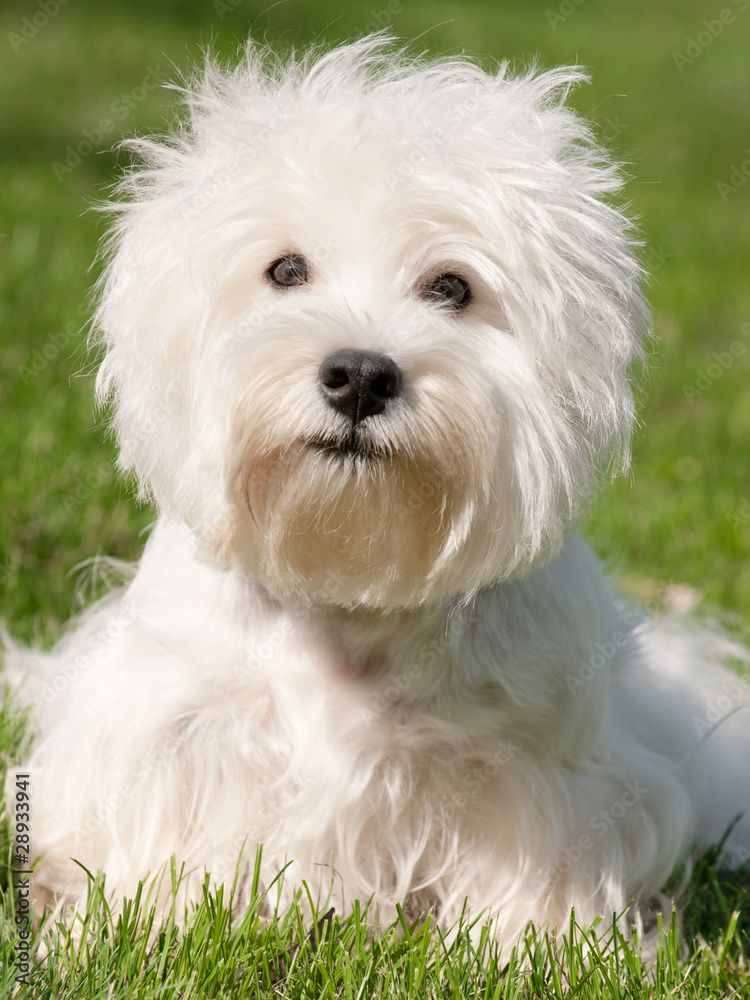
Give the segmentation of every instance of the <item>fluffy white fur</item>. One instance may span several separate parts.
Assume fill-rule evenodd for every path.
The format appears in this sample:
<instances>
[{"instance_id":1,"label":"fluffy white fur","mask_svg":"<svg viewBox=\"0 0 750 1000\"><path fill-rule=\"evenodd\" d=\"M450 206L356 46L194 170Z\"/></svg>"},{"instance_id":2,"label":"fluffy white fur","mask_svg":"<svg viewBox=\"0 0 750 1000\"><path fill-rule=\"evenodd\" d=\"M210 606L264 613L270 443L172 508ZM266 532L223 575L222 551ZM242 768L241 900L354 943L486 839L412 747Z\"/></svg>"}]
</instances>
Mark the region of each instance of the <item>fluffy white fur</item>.
<instances>
[{"instance_id":1,"label":"fluffy white fur","mask_svg":"<svg viewBox=\"0 0 750 1000\"><path fill-rule=\"evenodd\" d=\"M574 525L603 475L625 465L634 415L627 370L638 359L647 316L627 221L610 202L620 176L564 101L577 70L489 74L465 60L412 61L379 37L281 64L252 47L232 72L211 65L188 95L189 119L174 136L132 142L143 163L125 179L97 320L106 353L97 383L101 400L112 399L122 470L132 472L160 515L131 583L89 611L50 654L13 652L9 660L34 706L33 799L36 892L44 899L81 900L86 880L71 858L103 870L116 898L175 858L190 868L189 893L209 870L217 881L232 875L242 842L248 855L262 842L265 886L289 860L282 901L304 880L344 912L360 899L387 921L400 901L415 915L431 907L449 927L465 905L494 917L499 941L512 941L529 921L564 928L573 905L580 921L651 903L695 848L715 843L750 802L750 738L743 682L718 665L730 644L685 626L646 623L620 606ZM403 392L352 429L321 393L319 367L340 348L380 352L399 365ZM455 311L424 296L432 278L455 273L471 283L470 305ZM310 262L310 281L290 290L274 287L265 273L273 261L292 252ZM750 844L750 820L745 815L725 842L729 860L742 861Z\"/></svg>"}]
</instances>

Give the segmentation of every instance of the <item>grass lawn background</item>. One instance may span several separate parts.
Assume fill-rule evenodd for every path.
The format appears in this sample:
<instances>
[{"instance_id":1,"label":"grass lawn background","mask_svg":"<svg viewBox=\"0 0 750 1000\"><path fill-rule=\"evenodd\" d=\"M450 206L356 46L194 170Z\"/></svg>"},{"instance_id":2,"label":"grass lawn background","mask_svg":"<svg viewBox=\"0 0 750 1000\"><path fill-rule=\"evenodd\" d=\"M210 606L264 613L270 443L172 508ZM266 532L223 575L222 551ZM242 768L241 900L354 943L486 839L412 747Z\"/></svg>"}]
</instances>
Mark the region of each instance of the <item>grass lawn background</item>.
<instances>
[{"instance_id":1,"label":"grass lawn background","mask_svg":"<svg viewBox=\"0 0 750 1000\"><path fill-rule=\"evenodd\" d=\"M231 58L249 32L279 48L351 38L381 25L432 54L466 52L486 62L506 57L521 65L579 63L589 68L593 83L576 91L571 103L593 121L601 138L629 167L628 199L641 220L657 338L634 450L633 471L600 497L583 533L622 576L627 590L648 600L673 584L686 584L705 596L704 606L750 616L750 0L635 2L506 0L351 2L288 0L270 8L247 0L112 3L6 0L0 12L0 563L0 614L14 637L50 642L76 606L76 565L97 553L136 559L152 513L133 504L129 487L112 474L114 450L92 405L92 362L84 346L97 243L104 231L105 219L90 210L127 160L113 148L123 135L161 130L176 107L176 95L155 83L175 79L210 44L220 55ZM7 723L0 742L6 748L12 738Z\"/></svg>"}]
</instances>

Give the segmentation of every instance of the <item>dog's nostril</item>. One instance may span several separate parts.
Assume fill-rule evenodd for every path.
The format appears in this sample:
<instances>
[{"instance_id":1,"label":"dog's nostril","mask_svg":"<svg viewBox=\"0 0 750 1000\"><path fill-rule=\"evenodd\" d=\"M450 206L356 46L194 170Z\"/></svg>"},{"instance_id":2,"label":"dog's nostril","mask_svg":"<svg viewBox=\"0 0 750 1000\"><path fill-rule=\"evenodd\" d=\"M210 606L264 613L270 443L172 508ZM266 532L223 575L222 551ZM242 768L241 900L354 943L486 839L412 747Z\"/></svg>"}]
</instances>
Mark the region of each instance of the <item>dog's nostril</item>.
<instances>
[{"instance_id":1,"label":"dog's nostril","mask_svg":"<svg viewBox=\"0 0 750 1000\"><path fill-rule=\"evenodd\" d=\"M384 400L397 396L399 391L399 379L394 377L389 374L381 374L374 379L370 387L370 391Z\"/></svg>"},{"instance_id":2,"label":"dog's nostril","mask_svg":"<svg viewBox=\"0 0 750 1000\"><path fill-rule=\"evenodd\" d=\"M339 389L349 384L349 378L346 372L340 368L334 368L327 372L325 376L321 375L321 378L325 387L331 389Z\"/></svg>"},{"instance_id":3,"label":"dog's nostril","mask_svg":"<svg viewBox=\"0 0 750 1000\"><path fill-rule=\"evenodd\" d=\"M320 366L319 377L323 391L329 404L356 424L367 417L385 411L387 403L401 393L401 374L395 362L387 356L373 352L354 350L340 350L329 356Z\"/></svg>"}]
</instances>

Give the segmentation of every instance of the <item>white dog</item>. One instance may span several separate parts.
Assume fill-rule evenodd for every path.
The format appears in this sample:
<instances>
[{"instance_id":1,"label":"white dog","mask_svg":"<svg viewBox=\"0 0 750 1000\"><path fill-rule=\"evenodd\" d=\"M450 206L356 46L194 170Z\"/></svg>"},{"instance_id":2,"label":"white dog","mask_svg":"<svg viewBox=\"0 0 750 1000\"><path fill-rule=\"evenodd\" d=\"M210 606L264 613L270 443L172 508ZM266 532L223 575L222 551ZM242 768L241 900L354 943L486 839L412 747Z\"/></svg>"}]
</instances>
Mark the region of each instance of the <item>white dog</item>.
<instances>
[{"instance_id":1,"label":"white dog","mask_svg":"<svg viewBox=\"0 0 750 1000\"><path fill-rule=\"evenodd\" d=\"M243 842L246 857L262 842L264 886L288 863L281 902L304 880L344 913L358 899L386 922L400 901L415 916L432 908L445 927L457 921L465 902L494 920L499 942L513 941L529 920L562 929L573 905L580 921L648 908L695 849L717 842L750 802L750 727L742 707L747 685L717 661L744 652L701 630L643 621L622 608L574 526L605 473L625 466L634 414L627 368L638 359L647 319L628 222L610 200L621 179L584 124L563 102L577 70L488 74L466 60L413 61L379 36L281 65L253 48L230 73L210 64L188 98L189 120L171 139L132 142L144 165L126 177L97 317L105 354L98 381L100 400L112 399L121 470L131 470L160 515L131 583L90 610L50 654L10 651L11 673L23 673L36 736L30 763L36 893L43 900L85 898L85 875L70 859L103 871L117 899L175 858L192 872L184 885L191 894L208 870L217 881L232 877ZM750 846L750 818L743 817L724 843L730 862Z\"/></svg>"}]
</instances>

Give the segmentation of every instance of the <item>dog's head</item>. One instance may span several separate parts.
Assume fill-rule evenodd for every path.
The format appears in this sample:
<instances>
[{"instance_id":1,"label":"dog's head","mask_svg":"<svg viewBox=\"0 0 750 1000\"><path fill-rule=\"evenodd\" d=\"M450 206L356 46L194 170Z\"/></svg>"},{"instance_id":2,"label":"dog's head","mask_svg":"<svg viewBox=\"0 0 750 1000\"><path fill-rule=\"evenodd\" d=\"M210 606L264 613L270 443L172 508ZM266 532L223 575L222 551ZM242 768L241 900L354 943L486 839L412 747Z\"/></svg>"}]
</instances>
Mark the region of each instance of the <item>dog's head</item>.
<instances>
[{"instance_id":1,"label":"dog's head","mask_svg":"<svg viewBox=\"0 0 750 1000\"><path fill-rule=\"evenodd\" d=\"M317 56L275 65L251 48L239 68L227 74L210 64L189 98L190 122L168 142L137 141L144 166L127 177L98 319L107 353L99 377L100 394L113 397L122 468L133 470L162 513L191 525L205 557L255 576L273 590L351 606L408 606L461 593L522 572L556 554L601 475L626 458L634 410L627 375L647 318L625 218L606 201L619 186L617 174L563 98L580 74L568 69L509 78L504 67L494 76L463 60L410 61L378 36Z\"/></svg>"}]
</instances>

